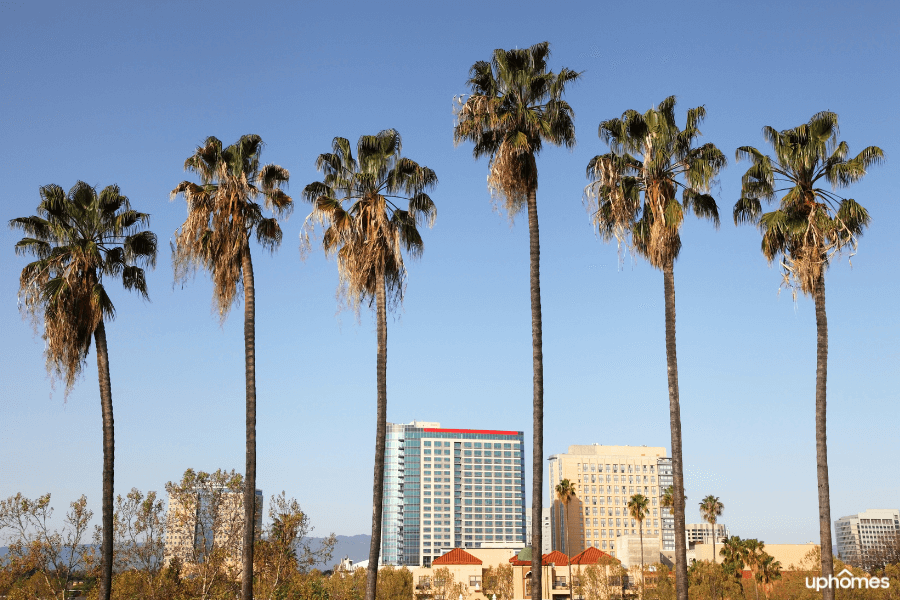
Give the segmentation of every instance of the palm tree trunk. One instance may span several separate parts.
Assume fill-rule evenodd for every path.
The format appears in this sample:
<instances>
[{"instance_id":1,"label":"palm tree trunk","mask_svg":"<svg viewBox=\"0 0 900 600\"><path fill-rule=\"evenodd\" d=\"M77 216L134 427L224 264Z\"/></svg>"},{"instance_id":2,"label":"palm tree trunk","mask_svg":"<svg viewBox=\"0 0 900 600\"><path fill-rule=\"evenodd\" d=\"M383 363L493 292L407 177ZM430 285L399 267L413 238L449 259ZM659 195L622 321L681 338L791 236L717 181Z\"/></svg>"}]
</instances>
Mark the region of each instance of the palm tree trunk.
<instances>
[{"instance_id":1,"label":"palm tree trunk","mask_svg":"<svg viewBox=\"0 0 900 600\"><path fill-rule=\"evenodd\" d=\"M641 550L641 598L643 598L645 592L644 583L644 563L643 544L643 540L642 521L639 521L640 548Z\"/></svg>"},{"instance_id":2,"label":"palm tree trunk","mask_svg":"<svg viewBox=\"0 0 900 600\"><path fill-rule=\"evenodd\" d=\"M99 600L106 600L110 599L113 559L113 523L114 481L114 424L108 351L104 323L102 318L94 332L96 346L98 374L101 401L103 440L102 529L100 578L99 587Z\"/></svg>"},{"instance_id":3,"label":"palm tree trunk","mask_svg":"<svg viewBox=\"0 0 900 600\"><path fill-rule=\"evenodd\" d=\"M669 400L674 492L673 497L673 506L675 533L675 560L676 594L677 600L688 600L685 528L685 505L683 477L682 443L676 347L676 318L673 261L668 261L663 268L665 304L665 335Z\"/></svg>"},{"instance_id":4,"label":"palm tree trunk","mask_svg":"<svg viewBox=\"0 0 900 600\"><path fill-rule=\"evenodd\" d=\"M542 323L540 289L540 252L539 229L535 186L529 191L527 205L529 230L530 266L530 295L532 316L533 364L533 430L532 489L532 600L541 600L542 587L541 522L543 486L543 367L542 344Z\"/></svg>"},{"instance_id":5,"label":"palm tree trunk","mask_svg":"<svg viewBox=\"0 0 900 600\"><path fill-rule=\"evenodd\" d=\"M255 297L254 276L249 241L245 238L242 253L242 264L245 308L244 313L245 367L246 391L246 448L245 481L243 504L244 508L244 520L242 552L242 600L253 600L253 572L256 514L256 395L255 372Z\"/></svg>"},{"instance_id":6,"label":"palm tree trunk","mask_svg":"<svg viewBox=\"0 0 900 600\"><path fill-rule=\"evenodd\" d=\"M572 586L571 563L571 555L569 545L567 521L568 513L567 506L568 502L563 503L564 515L564 531L566 552L568 569L569 595L570 600L573 598Z\"/></svg>"},{"instance_id":7,"label":"palm tree trunk","mask_svg":"<svg viewBox=\"0 0 900 600\"><path fill-rule=\"evenodd\" d=\"M377 345L377 407L376 448L373 490L373 511L369 558L367 569L366 590L365 600L376 600L377 574L380 552L384 489L384 459L386 440L386 365L387 357L386 292L383 272L377 275L376 291Z\"/></svg>"},{"instance_id":8,"label":"palm tree trunk","mask_svg":"<svg viewBox=\"0 0 900 600\"><path fill-rule=\"evenodd\" d=\"M818 483L819 516L822 577L829 577L833 575L833 564L830 507L830 498L827 453L826 404L828 338L824 278L824 274L819 277L814 292L817 333L816 401L815 418L817 475ZM834 600L834 591L830 586L823 589L823 600Z\"/></svg>"}]
</instances>

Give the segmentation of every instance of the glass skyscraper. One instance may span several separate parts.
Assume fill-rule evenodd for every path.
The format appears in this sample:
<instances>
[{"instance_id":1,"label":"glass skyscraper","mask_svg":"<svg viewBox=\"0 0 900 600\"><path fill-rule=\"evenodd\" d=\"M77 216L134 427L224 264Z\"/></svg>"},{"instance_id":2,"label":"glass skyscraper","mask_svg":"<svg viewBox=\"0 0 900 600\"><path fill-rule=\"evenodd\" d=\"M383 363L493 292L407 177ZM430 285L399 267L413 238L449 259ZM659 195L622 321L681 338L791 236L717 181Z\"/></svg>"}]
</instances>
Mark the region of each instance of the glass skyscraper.
<instances>
[{"instance_id":1,"label":"glass skyscraper","mask_svg":"<svg viewBox=\"0 0 900 600\"><path fill-rule=\"evenodd\" d=\"M453 548L478 547L493 545L525 546L524 432L466 429L442 429L439 423L414 422L409 425L388 423L385 456L385 479L381 558L383 564L414 566L430 566L432 560Z\"/></svg>"}]
</instances>

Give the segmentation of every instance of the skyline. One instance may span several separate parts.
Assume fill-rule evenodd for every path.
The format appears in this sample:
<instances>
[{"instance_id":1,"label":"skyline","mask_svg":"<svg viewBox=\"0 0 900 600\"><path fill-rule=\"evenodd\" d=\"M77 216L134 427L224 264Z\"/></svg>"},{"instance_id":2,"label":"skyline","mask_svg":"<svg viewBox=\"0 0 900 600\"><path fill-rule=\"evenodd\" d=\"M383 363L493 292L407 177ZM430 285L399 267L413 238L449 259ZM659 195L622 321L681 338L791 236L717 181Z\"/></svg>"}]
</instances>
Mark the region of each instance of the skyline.
<instances>
[{"instance_id":1,"label":"skyline","mask_svg":"<svg viewBox=\"0 0 900 600\"><path fill-rule=\"evenodd\" d=\"M490 207L486 160L473 161L470 146L452 147L452 97L465 91L468 68L496 48L551 41L551 67L586 71L566 98L575 110L578 144L572 152L547 147L538 158L543 277L546 457L578 444L664 446L670 454L663 337L662 275L594 236L581 197L588 158L607 150L595 135L598 121L678 95L677 121L692 107L706 104L705 136L730 158L714 193L723 220L719 231L692 218L685 221L682 255L675 267L688 523L700 498L711 493L723 499L725 523L734 534L776 543L818 541L813 423L815 332L812 300L778 291L780 273L766 265L753 227L734 228L730 216L747 163L734 163L734 148L745 143L763 149L761 126L794 127L826 108L841 115L841 135L854 153L871 144L884 147L888 161L848 190L874 217L850 269L844 255L826 275L830 331L829 416L832 519L898 502L900 483L888 476L900 447L889 415L895 414L899 326L893 305L900 289L890 182L900 126L890 117L900 51L892 26L899 9L886 3L864 4L849 14L836 4L771 5L764 16L706 4L699 24L673 6L659 5L643 26L662 41L656 48L636 46L614 32L597 37L591 23L547 23L516 12L502 31L443 6L417 10L367 8L338 17L323 7L282 6L278 23L260 14L243 15L240 29L231 10L215 11L199 2L181 6L104 6L4 5L1 31L4 112L2 163L4 220L34 214L40 184L118 184L137 210L148 212L161 249L156 270L148 274L150 304L114 288L118 318L107 326L116 422L116 492L158 490L190 468L208 470L243 466L243 360L240 317L233 313L221 328L211 307L211 286L204 274L175 288L165 242L186 215L183 201L168 202L168 193L183 178L182 161L210 134L230 144L244 133L259 133L267 144L261 159L288 167L296 207L275 257L256 248L259 481L267 497L285 488L312 518L316 535L368 533L374 444L375 336L371 311L336 313L337 268L317 248L301 263L298 236L309 207L298 198L304 185L319 179L313 161L337 135L350 139L394 127L403 135L405 155L437 171L437 223L423 232L425 255L411 264L404 309L388 323L388 422L437 421L446 427L530 431L530 364L526 218L520 215L513 227ZM26 261L12 252L19 235L4 228L0 238L0 385L3 413L0 441L0 497L52 493L57 511L82 494L99 510L101 447L94 353L67 401L59 385L51 397L40 342L16 311L17 276ZM200 60L206 36L223 41L238 34L261 39L252 52ZM365 43L370 27L402 22L405 35ZM609 6L603 18L621 22L629 11ZM693 26L704 32L687 40L673 30ZM786 52L808 71L777 63ZM334 496L323 500L316 491L327 482Z\"/></svg>"}]
</instances>

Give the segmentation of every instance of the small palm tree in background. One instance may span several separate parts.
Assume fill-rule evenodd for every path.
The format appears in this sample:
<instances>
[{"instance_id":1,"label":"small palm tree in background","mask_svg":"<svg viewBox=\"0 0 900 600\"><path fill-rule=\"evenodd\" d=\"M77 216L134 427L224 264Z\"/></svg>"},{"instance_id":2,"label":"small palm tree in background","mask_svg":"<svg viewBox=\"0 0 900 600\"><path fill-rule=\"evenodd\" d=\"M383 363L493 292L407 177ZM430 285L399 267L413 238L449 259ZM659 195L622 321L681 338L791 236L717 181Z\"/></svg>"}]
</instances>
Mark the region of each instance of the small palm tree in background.
<instances>
[{"instance_id":1,"label":"small palm tree in background","mask_svg":"<svg viewBox=\"0 0 900 600\"><path fill-rule=\"evenodd\" d=\"M700 510L702 518L711 525L712 530L713 560L715 560L715 543L717 518L723 514L724 506L716 496L709 495L700 502Z\"/></svg>"},{"instance_id":2,"label":"small palm tree in background","mask_svg":"<svg viewBox=\"0 0 900 600\"><path fill-rule=\"evenodd\" d=\"M758 581L763 584L764 595L768 599L768 590L770 585L774 585L774 581L781 579L781 565L780 561L775 560L774 557L764 552L758 565L760 566L756 576Z\"/></svg>"},{"instance_id":3,"label":"small palm tree in background","mask_svg":"<svg viewBox=\"0 0 900 600\"><path fill-rule=\"evenodd\" d=\"M542 323L540 288L540 244L536 194L538 182L536 158L545 143L572 148L575 144L573 110L562 98L568 84L577 80L580 74L564 67L557 74L546 69L551 50L547 41L523 49L495 50L490 62L480 61L472 65L468 82L471 92L458 110L454 136L455 142L472 141L474 158L489 157L488 185L493 197L499 198L510 219L527 207L529 231L530 273L530 295L532 319L533 393L532 523L540 523L543 491L543 380ZM532 596L537 598L541 591L541 529L534 526L532 536Z\"/></svg>"},{"instance_id":4,"label":"small palm tree in background","mask_svg":"<svg viewBox=\"0 0 900 600\"><path fill-rule=\"evenodd\" d=\"M244 526L242 546L242 599L253 600L253 551L256 538L255 524L256 454L255 291L250 242L253 235L263 248L272 252L280 245L282 234L277 218L289 215L293 205L292 200L283 190L289 179L289 171L277 165L259 165L263 142L259 135L245 135L227 148L215 137L207 138L184 163L184 169L200 176L201 184L183 180L171 193L171 199L182 193L187 203L188 217L176 233L173 248L173 257L176 279L183 279L199 267L209 271L213 282L213 292L221 320L225 319L232 306L239 300L239 291L243 290L246 399L246 469L244 481ZM273 217L264 217L263 207L275 213Z\"/></svg>"},{"instance_id":5,"label":"small palm tree in background","mask_svg":"<svg viewBox=\"0 0 900 600\"><path fill-rule=\"evenodd\" d=\"M882 163L885 157L882 149L870 145L851 160L848 143L839 140L838 115L828 111L817 113L807 123L788 130L778 131L768 126L763 128L763 136L776 153L774 159L751 146L742 146L736 150L737 160L748 159L752 164L742 178L742 192L733 212L735 224L748 223L756 225L762 234L762 252L770 264L779 259L785 283L814 298L817 334L815 405L816 452L822 575L826 577L834 575L827 449L826 405L828 337L824 276L832 258L844 249L856 250L858 240L870 220L869 212L853 199L840 196L836 191L862 179L870 166ZM782 193L777 210L762 213L762 201L771 202ZM829 587L822 590L825 600L834 599L834 590ZM831 191L821 188L822 179L830 185Z\"/></svg>"},{"instance_id":6,"label":"small palm tree in background","mask_svg":"<svg viewBox=\"0 0 900 600\"><path fill-rule=\"evenodd\" d=\"M569 545L567 521L568 513L568 505L571 500L576 494L575 487L569 479L563 479L557 485L555 489L557 499L561 504L563 509L562 516L562 527L563 539L565 546L565 553L567 557L568 570L570 594L572 585L571 578L571 559L572 553Z\"/></svg>"},{"instance_id":7,"label":"small palm tree in background","mask_svg":"<svg viewBox=\"0 0 900 600\"><path fill-rule=\"evenodd\" d=\"M303 198L314 206L306 224L305 244L309 242L309 229L318 223L324 227L323 244L326 254L336 254L340 281L340 294L356 311L364 301L376 309L377 337L377 409L372 528L365 600L375 600L381 536L384 490L384 457L386 441L386 412L387 310L402 303L406 280L403 252L416 259L423 253L423 242L418 230L419 225L433 226L436 216L436 207L426 192L438 183L433 170L401 156L401 136L394 130L385 130L376 135L360 136L355 159L348 139L337 137L332 141L332 152L319 155L315 166L324 176L322 181L311 183L304 188ZM398 198L408 203L404 210L398 206Z\"/></svg>"},{"instance_id":8,"label":"small palm tree in background","mask_svg":"<svg viewBox=\"0 0 900 600\"><path fill-rule=\"evenodd\" d=\"M94 187L79 180L67 194L59 185L48 185L40 188L41 201L37 208L37 215L13 219L9 222L10 228L22 231L27 235L14 246L17 254L37 257L21 271L19 299L23 312L31 316L36 327L42 319L47 368L51 375L63 379L67 394L84 368L93 337L96 347L102 418L103 446L102 532L99 599L110 599L113 560L114 482L114 425L108 348L104 322L115 318L115 309L105 286L107 279L121 279L125 289L137 291L148 300L144 267L155 266L157 239L154 233L141 229L149 223L149 215L132 209L129 201L116 185L107 186L98 194Z\"/></svg>"},{"instance_id":9,"label":"small palm tree in background","mask_svg":"<svg viewBox=\"0 0 900 600\"><path fill-rule=\"evenodd\" d=\"M675 322L674 265L682 245L679 231L687 211L693 211L697 217L711 219L718 227L719 219L716 202L709 192L715 177L727 162L722 152L711 143L695 146L706 111L702 106L688 110L685 128L680 130L675 121L675 97L671 96L644 113L629 109L621 117L600 122L598 134L611 150L608 154L595 156L587 165L587 175L591 182L584 190L593 222L606 242L614 238L664 273L665 336L674 487L673 504L675 527L675 558L676 588L678 600L688 599L682 445ZM676 195L681 189L681 201Z\"/></svg>"},{"instance_id":10,"label":"small palm tree in background","mask_svg":"<svg viewBox=\"0 0 900 600\"><path fill-rule=\"evenodd\" d=\"M763 541L755 539L747 539L742 541L744 549L744 562L751 571L753 575L756 600L758 600L758 573L764 557L764 551L765 545Z\"/></svg>"},{"instance_id":11,"label":"small palm tree in background","mask_svg":"<svg viewBox=\"0 0 900 600\"><path fill-rule=\"evenodd\" d=\"M735 579L739 582L742 578L742 572L747 561L747 549L739 536L731 536L724 541L719 553L723 558L723 565L726 569L731 571Z\"/></svg>"},{"instance_id":12,"label":"small palm tree in background","mask_svg":"<svg viewBox=\"0 0 900 600\"><path fill-rule=\"evenodd\" d=\"M641 576L642 594L643 596L644 568L643 535L642 524L643 520L650 514L650 499L640 494L635 494L629 500L626 506L631 517L638 522L640 538L641 558Z\"/></svg>"}]
</instances>

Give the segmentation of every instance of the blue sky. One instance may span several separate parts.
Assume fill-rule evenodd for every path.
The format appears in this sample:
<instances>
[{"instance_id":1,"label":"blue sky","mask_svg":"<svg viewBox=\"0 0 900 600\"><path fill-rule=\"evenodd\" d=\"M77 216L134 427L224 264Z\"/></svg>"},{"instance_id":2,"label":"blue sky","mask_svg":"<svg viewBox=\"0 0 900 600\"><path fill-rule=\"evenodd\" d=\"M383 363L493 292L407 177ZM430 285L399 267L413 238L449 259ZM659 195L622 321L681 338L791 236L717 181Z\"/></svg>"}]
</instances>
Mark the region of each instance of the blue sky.
<instances>
[{"instance_id":1,"label":"blue sky","mask_svg":"<svg viewBox=\"0 0 900 600\"><path fill-rule=\"evenodd\" d=\"M389 320L388 419L438 421L447 427L531 430L531 359L526 216L513 225L490 207L486 161L473 161L470 146L452 146L453 97L464 92L468 68L494 50L551 41L553 70L565 66L585 73L566 97L575 110L578 145L573 151L547 147L539 158L545 374L545 453L587 443L669 446L661 274L596 239L581 199L587 160L606 150L595 134L600 121L677 95L679 121L688 107L706 104L705 136L730 158L714 193L724 219L718 232L709 223L688 220L676 273L679 363L688 507L709 493L721 497L731 532L775 543L818 541L814 432L815 322L811 300L778 293L780 274L761 257L757 231L733 226L730 215L746 165L733 162L737 145L763 146L761 127L789 128L822 110L836 111L851 151L879 144L889 159L846 193L869 208L873 221L849 267L846 257L834 263L826 280L829 324L829 435L832 517L900 504L897 477L898 285L896 192L890 184L897 174L898 9L894 3L764 2L751 5L708 2L537 4L520 2L364 5L192 2L0 4L0 168L3 220L35 213L39 185L118 184L137 209L151 213L161 252L157 269L149 275L151 303L113 289L118 318L108 329L116 425L116 491L161 489L187 469L243 468L243 348L240 310L221 327L211 309L211 285L205 276L174 287L167 241L186 215L183 201L168 202L168 193L184 178L183 161L210 134L229 144L245 133L259 133L267 144L262 160L288 167L297 206L274 257L256 248L259 482L267 497L282 490L300 501L320 533L369 533L375 415L375 332L371 314L336 313L337 268L317 251L301 262L297 239L308 208L298 197L304 185L319 178L313 163L336 135L351 139L395 127L403 136L404 154L437 171L437 224L424 234L425 256L411 265L405 306ZM94 354L69 400L51 389L44 367L42 341L16 311L17 277L26 260L12 253L18 234L2 228L0 243L0 495L53 493L58 508L84 492L99 515L101 426Z\"/></svg>"}]
</instances>

